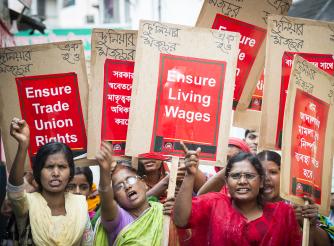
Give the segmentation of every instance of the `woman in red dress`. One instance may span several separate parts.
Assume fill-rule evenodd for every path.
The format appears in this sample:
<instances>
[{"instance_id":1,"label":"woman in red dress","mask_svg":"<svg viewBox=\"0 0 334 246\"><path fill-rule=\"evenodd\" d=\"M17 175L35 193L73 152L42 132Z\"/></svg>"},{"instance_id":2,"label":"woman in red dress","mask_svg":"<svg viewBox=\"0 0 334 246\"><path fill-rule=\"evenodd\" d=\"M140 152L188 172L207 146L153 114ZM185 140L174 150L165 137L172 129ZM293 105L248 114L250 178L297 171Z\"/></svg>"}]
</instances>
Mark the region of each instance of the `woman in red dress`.
<instances>
[{"instance_id":1,"label":"woman in red dress","mask_svg":"<svg viewBox=\"0 0 334 246\"><path fill-rule=\"evenodd\" d=\"M263 197L264 175L263 167L257 157L247 153L241 153L230 159L227 165L225 175L230 196L222 193L209 193L205 195L194 198L191 195L194 178L198 168L198 156L201 150L193 151L189 151L183 144L186 155L186 164L187 172L176 200L174 211L174 221L177 226L184 228L190 228L199 233L193 245L269 245L273 246L284 245L301 245L301 233L292 207L283 202L269 203L264 202Z\"/></svg>"}]
</instances>

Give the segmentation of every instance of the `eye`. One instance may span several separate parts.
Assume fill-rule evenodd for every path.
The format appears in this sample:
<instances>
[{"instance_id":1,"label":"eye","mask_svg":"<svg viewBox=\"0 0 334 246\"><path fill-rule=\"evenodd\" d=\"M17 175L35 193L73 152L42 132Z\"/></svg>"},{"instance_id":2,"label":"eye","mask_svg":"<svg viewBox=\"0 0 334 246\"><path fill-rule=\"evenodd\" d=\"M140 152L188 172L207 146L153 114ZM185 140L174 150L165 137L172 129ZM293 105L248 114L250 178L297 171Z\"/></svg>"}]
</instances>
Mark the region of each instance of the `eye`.
<instances>
[{"instance_id":1,"label":"eye","mask_svg":"<svg viewBox=\"0 0 334 246\"><path fill-rule=\"evenodd\" d=\"M131 177L130 176L127 180L127 183L130 185L134 185L137 181L137 177L135 176Z\"/></svg>"},{"instance_id":2,"label":"eye","mask_svg":"<svg viewBox=\"0 0 334 246\"><path fill-rule=\"evenodd\" d=\"M257 175L250 173L246 173L244 174L246 179L249 180L250 180L254 179Z\"/></svg>"},{"instance_id":3,"label":"eye","mask_svg":"<svg viewBox=\"0 0 334 246\"><path fill-rule=\"evenodd\" d=\"M68 190L74 190L76 186L77 185L71 184L70 183L67 187Z\"/></svg>"},{"instance_id":4,"label":"eye","mask_svg":"<svg viewBox=\"0 0 334 246\"><path fill-rule=\"evenodd\" d=\"M115 186L115 190L118 191L120 191L123 187L124 189L124 182L122 182L116 185Z\"/></svg>"},{"instance_id":5,"label":"eye","mask_svg":"<svg viewBox=\"0 0 334 246\"><path fill-rule=\"evenodd\" d=\"M85 184L84 185L80 185L80 190L88 190L89 188L89 186Z\"/></svg>"},{"instance_id":6,"label":"eye","mask_svg":"<svg viewBox=\"0 0 334 246\"><path fill-rule=\"evenodd\" d=\"M232 179L237 180L241 178L241 173L233 173L229 175Z\"/></svg>"}]
</instances>

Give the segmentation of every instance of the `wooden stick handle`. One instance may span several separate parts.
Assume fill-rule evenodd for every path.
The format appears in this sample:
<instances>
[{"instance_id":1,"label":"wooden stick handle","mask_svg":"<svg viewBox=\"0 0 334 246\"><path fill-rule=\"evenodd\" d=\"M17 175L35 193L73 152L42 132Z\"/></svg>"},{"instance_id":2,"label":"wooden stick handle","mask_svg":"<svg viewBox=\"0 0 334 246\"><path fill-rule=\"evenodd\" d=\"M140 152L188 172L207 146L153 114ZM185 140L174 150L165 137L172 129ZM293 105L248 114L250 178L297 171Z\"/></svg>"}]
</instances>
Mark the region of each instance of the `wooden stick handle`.
<instances>
[{"instance_id":1,"label":"wooden stick handle","mask_svg":"<svg viewBox=\"0 0 334 246\"><path fill-rule=\"evenodd\" d=\"M309 238L310 224L310 220L306 218L304 218L303 223L303 233L302 246L308 246L309 244ZM306 199L305 204L306 205L310 204L309 203Z\"/></svg>"},{"instance_id":2,"label":"wooden stick handle","mask_svg":"<svg viewBox=\"0 0 334 246\"><path fill-rule=\"evenodd\" d=\"M169 179L169 183L167 193L167 198L169 198L174 197L176 185L177 175L179 159L179 157L172 157L172 164L170 170ZM170 216L166 215L164 215L163 222L163 241L162 245L164 246L168 246L169 238L169 230L170 220Z\"/></svg>"}]
</instances>

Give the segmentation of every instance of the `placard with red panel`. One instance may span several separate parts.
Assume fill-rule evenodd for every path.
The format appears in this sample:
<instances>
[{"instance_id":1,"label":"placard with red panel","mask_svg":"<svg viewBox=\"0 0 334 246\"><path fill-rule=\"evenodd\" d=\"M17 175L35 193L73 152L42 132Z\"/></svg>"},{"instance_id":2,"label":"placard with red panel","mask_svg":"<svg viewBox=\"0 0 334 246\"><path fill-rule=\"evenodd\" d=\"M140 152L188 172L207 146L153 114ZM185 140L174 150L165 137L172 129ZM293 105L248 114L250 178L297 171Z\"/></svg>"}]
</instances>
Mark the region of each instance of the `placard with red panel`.
<instances>
[{"instance_id":1,"label":"placard with red panel","mask_svg":"<svg viewBox=\"0 0 334 246\"><path fill-rule=\"evenodd\" d=\"M329 104L324 102L313 96L297 88L294 108L291 141L291 171L290 194L296 195L301 197L305 195L312 197L317 204L321 204L321 192L323 161L325 138L325 132L328 118Z\"/></svg>"},{"instance_id":2,"label":"placard with red panel","mask_svg":"<svg viewBox=\"0 0 334 246\"><path fill-rule=\"evenodd\" d=\"M134 61L129 61L110 59L106 59L104 69L105 73L104 78L103 109L102 116L101 140L112 142L115 156L124 155L127 130L130 106L132 85L134 66Z\"/></svg>"},{"instance_id":3,"label":"placard with red panel","mask_svg":"<svg viewBox=\"0 0 334 246\"><path fill-rule=\"evenodd\" d=\"M256 85L255 91L254 91L249 108L249 109L259 111L261 111L262 105L263 90L264 84L264 72L262 72L261 76Z\"/></svg>"},{"instance_id":4,"label":"placard with red panel","mask_svg":"<svg viewBox=\"0 0 334 246\"><path fill-rule=\"evenodd\" d=\"M212 26L213 29L224 30L238 32L241 34L237 66L235 86L233 101L234 110L240 98L248 76L258 52L266 35L266 30L257 26L248 23L220 14L216 14L216 16Z\"/></svg>"},{"instance_id":5,"label":"placard with red panel","mask_svg":"<svg viewBox=\"0 0 334 246\"><path fill-rule=\"evenodd\" d=\"M151 151L180 156L183 156L182 148L179 143L182 139L192 150L201 147L201 158L209 160L216 160L216 154L221 110L226 68L226 62L220 61L202 59L164 54L160 54L160 62L156 104L153 130L151 146Z\"/></svg>"},{"instance_id":6,"label":"placard with red panel","mask_svg":"<svg viewBox=\"0 0 334 246\"><path fill-rule=\"evenodd\" d=\"M287 93L289 82L292 66L292 62L295 54L298 54L306 60L312 63L319 68L333 76L334 72L334 59L333 55L329 54L318 54L308 53L288 52L284 52L282 59L282 67L281 86L280 97L279 112L277 121L276 142L276 146L279 150L281 147L281 143L283 127L284 115L285 106Z\"/></svg>"},{"instance_id":7,"label":"placard with red panel","mask_svg":"<svg viewBox=\"0 0 334 246\"><path fill-rule=\"evenodd\" d=\"M21 110L22 118L26 120L30 128L30 138L29 154L32 159L40 147L49 142L54 141L66 143L72 150L75 156L85 153L87 148L87 141L81 105L77 76L75 73L61 73L59 74L52 74L33 76L28 76L16 78L16 80Z\"/></svg>"}]
</instances>

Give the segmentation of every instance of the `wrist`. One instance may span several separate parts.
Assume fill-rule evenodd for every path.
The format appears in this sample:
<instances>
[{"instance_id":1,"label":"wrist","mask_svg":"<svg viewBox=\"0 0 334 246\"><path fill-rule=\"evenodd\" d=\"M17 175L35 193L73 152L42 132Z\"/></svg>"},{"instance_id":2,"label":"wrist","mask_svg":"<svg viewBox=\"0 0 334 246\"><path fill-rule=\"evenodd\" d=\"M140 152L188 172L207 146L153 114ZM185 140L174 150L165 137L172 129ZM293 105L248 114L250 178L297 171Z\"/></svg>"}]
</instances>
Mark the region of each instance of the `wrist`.
<instances>
[{"instance_id":1,"label":"wrist","mask_svg":"<svg viewBox=\"0 0 334 246\"><path fill-rule=\"evenodd\" d=\"M101 193L108 192L111 188L111 186L109 185L103 185L99 184L98 188L98 192Z\"/></svg>"}]
</instances>

